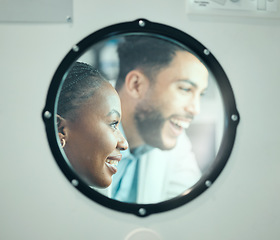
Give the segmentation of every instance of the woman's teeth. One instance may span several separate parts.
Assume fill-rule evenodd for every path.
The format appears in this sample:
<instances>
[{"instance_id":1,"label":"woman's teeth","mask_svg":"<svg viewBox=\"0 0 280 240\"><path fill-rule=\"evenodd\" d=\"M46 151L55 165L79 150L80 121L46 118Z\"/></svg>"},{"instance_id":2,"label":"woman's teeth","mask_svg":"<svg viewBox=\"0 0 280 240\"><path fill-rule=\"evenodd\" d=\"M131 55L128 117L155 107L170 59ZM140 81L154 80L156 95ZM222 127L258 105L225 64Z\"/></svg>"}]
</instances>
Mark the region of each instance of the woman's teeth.
<instances>
[{"instance_id":1,"label":"woman's teeth","mask_svg":"<svg viewBox=\"0 0 280 240\"><path fill-rule=\"evenodd\" d=\"M117 167L119 161L117 160L112 160L106 159L106 163L107 163L113 166Z\"/></svg>"},{"instance_id":2,"label":"woman's teeth","mask_svg":"<svg viewBox=\"0 0 280 240\"><path fill-rule=\"evenodd\" d=\"M172 123L179 127L184 128L185 128L185 129L189 127L190 123L189 122L176 119L175 120L174 118L170 120Z\"/></svg>"}]
</instances>

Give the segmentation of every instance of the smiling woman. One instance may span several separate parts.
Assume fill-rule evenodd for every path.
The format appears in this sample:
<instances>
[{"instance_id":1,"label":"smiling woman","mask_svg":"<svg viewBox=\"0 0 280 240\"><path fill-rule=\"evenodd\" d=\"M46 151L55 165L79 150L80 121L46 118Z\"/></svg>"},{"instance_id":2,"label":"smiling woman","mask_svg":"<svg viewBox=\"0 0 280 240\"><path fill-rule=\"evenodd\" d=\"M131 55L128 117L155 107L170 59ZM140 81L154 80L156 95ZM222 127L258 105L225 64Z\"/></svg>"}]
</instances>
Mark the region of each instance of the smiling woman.
<instances>
[{"instance_id":1,"label":"smiling woman","mask_svg":"<svg viewBox=\"0 0 280 240\"><path fill-rule=\"evenodd\" d=\"M118 171L116 167L122 156L120 150L127 150L127 142L119 131L118 126L121 119L121 111L120 100L114 88L105 80L100 75L97 70L86 64L77 62L70 70L66 77L61 89L58 101L57 120L57 125L58 135L63 149L71 165L85 182L92 186L104 188L109 186L112 181L112 175Z\"/></svg>"}]
</instances>

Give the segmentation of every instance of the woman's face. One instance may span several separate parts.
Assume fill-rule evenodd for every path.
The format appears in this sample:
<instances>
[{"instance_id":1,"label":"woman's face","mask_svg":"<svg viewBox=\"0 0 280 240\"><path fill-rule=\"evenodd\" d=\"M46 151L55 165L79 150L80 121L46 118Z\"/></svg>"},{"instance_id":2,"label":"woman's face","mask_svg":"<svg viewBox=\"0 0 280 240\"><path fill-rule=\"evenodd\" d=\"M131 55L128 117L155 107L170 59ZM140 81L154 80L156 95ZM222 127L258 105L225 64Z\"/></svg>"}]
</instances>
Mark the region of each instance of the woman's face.
<instances>
[{"instance_id":1,"label":"woman's face","mask_svg":"<svg viewBox=\"0 0 280 240\"><path fill-rule=\"evenodd\" d=\"M121 117L121 109L119 96L114 89L109 83L104 83L96 92L93 97L92 97L83 104L78 112L77 120L73 121L66 120L66 123L64 129L66 144L64 150L70 162L81 178L82 178L90 185L103 188L108 187L112 181L112 175L116 173L117 170L116 165L121 159L121 155L120 150L125 150L128 146L127 142L119 131L118 127Z\"/></svg>"}]
</instances>

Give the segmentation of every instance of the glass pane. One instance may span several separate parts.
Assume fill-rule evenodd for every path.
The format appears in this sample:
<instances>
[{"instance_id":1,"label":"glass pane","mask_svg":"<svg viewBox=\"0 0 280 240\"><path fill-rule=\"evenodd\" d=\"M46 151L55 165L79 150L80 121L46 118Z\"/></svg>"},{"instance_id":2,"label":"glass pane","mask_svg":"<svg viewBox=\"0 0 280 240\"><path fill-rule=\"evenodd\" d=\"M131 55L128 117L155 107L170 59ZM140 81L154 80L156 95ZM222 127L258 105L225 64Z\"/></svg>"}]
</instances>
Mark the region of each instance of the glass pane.
<instances>
[{"instance_id":1,"label":"glass pane","mask_svg":"<svg viewBox=\"0 0 280 240\"><path fill-rule=\"evenodd\" d=\"M137 203L158 203L186 193L213 167L214 161L221 144L224 126L224 109L219 87L210 69L198 56L189 49L173 40L155 34L131 33L116 36L93 45L80 56L77 62L86 64L74 64L66 74L58 97L57 126L58 140L63 148L71 166L76 172L89 186L108 197L122 202ZM85 73L97 70L102 76L90 74ZM117 86L117 92L112 88ZM61 112L63 108L67 114Z\"/></svg>"}]
</instances>

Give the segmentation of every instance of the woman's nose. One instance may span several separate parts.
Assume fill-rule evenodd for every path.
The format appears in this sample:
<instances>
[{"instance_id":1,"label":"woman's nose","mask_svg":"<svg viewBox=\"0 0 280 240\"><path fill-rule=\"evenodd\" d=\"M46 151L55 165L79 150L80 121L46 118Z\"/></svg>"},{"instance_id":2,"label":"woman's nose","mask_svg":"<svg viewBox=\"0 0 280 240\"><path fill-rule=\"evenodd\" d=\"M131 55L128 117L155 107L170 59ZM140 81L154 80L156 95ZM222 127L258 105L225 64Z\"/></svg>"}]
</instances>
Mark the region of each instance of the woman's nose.
<instances>
[{"instance_id":1,"label":"woman's nose","mask_svg":"<svg viewBox=\"0 0 280 240\"><path fill-rule=\"evenodd\" d=\"M117 148L121 150L126 150L128 147L128 143L127 141L121 133L122 132L119 132L118 141Z\"/></svg>"}]
</instances>

